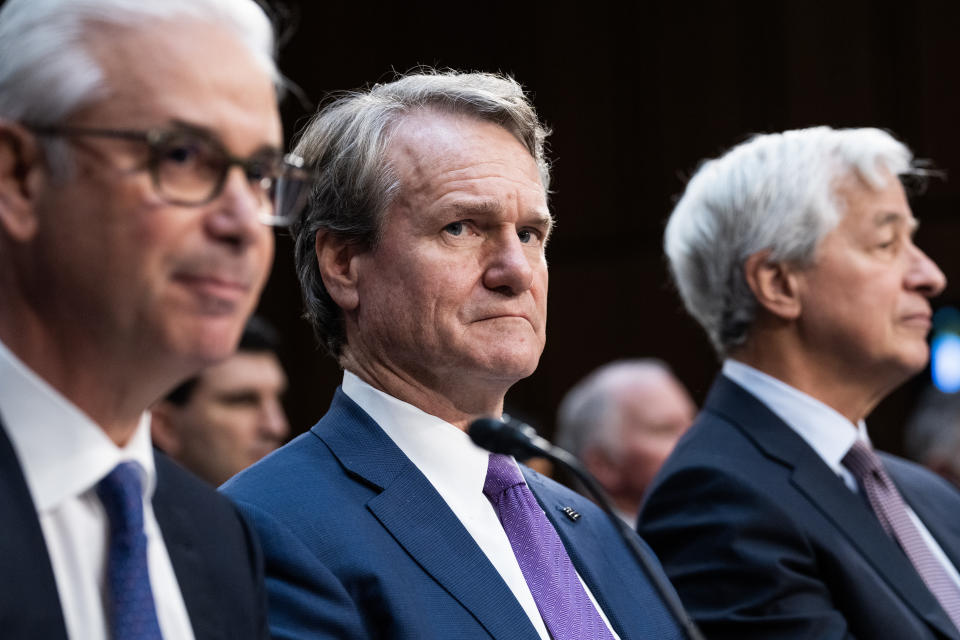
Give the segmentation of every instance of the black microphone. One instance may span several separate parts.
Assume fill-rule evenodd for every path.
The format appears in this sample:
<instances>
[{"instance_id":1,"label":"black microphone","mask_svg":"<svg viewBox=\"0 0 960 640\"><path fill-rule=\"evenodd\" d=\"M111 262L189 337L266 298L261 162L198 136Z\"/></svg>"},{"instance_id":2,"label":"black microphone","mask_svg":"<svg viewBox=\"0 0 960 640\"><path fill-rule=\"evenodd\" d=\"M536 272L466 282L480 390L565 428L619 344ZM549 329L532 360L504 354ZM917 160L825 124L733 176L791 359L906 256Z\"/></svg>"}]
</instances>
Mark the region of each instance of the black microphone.
<instances>
[{"instance_id":1,"label":"black microphone","mask_svg":"<svg viewBox=\"0 0 960 640\"><path fill-rule=\"evenodd\" d=\"M610 499L592 476L574 455L539 436L533 428L505 414L503 421L488 417L476 419L468 426L468 434L474 443L490 452L511 455L521 462L533 457L544 457L571 471L587 488L607 515L641 566L670 612L690 640L704 640L703 636L677 597L672 587L656 568L655 562L640 544L635 532L615 514Z\"/></svg>"}]
</instances>

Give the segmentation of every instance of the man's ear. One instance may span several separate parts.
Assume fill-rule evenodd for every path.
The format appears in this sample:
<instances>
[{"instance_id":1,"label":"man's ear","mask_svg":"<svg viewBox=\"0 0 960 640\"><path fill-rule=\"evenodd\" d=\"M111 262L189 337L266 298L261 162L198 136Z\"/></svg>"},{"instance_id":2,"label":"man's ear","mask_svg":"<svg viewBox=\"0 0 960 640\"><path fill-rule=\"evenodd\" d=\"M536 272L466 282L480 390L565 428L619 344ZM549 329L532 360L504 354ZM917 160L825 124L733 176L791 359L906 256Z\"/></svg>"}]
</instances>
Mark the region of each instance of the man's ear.
<instances>
[{"instance_id":1,"label":"man's ear","mask_svg":"<svg viewBox=\"0 0 960 640\"><path fill-rule=\"evenodd\" d=\"M315 238L315 251L321 276L326 290L337 305L346 312L356 309L359 304L357 257L363 250L356 242L351 242L326 230L319 230Z\"/></svg>"},{"instance_id":2,"label":"man's ear","mask_svg":"<svg viewBox=\"0 0 960 640\"><path fill-rule=\"evenodd\" d=\"M796 269L790 264L780 261L770 261L770 251L762 251L748 256L744 266L745 278L759 305L776 316L786 320L797 319L801 311L797 273Z\"/></svg>"},{"instance_id":3,"label":"man's ear","mask_svg":"<svg viewBox=\"0 0 960 640\"><path fill-rule=\"evenodd\" d=\"M151 421L150 428L153 444L169 456L174 457L178 456L182 447L182 442L179 433L175 427L171 412L176 410L168 402L161 400L151 407Z\"/></svg>"},{"instance_id":4,"label":"man's ear","mask_svg":"<svg viewBox=\"0 0 960 640\"><path fill-rule=\"evenodd\" d=\"M39 190L39 180L43 179L44 164L36 137L20 125L0 119L0 229L16 241L24 242L30 239L36 231L38 224L36 213L36 201Z\"/></svg>"}]
</instances>

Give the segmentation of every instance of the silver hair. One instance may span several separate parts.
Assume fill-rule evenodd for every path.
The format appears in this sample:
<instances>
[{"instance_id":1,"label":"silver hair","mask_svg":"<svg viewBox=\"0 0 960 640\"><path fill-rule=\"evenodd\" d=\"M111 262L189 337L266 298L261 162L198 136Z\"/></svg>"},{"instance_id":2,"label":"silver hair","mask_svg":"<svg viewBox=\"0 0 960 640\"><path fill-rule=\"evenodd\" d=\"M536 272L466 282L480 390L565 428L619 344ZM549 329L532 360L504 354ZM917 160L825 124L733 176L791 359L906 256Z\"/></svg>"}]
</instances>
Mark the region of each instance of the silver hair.
<instances>
[{"instance_id":1,"label":"silver hair","mask_svg":"<svg viewBox=\"0 0 960 640\"><path fill-rule=\"evenodd\" d=\"M664 361L652 358L620 360L605 364L588 375L567 392L559 406L556 437L558 445L581 458L589 448L597 447L611 455L616 455L621 445L617 418L619 410L616 394L623 381L633 380L639 375L659 374L673 378L672 370Z\"/></svg>"},{"instance_id":2,"label":"silver hair","mask_svg":"<svg viewBox=\"0 0 960 640\"><path fill-rule=\"evenodd\" d=\"M885 170L895 175L921 175L925 172L914 165L911 151L887 132L875 128L839 129L823 126L757 136L733 148L721 157L704 162L687 185L666 226L664 246L674 280L687 310L703 327L721 357L745 342L756 315L756 301L746 281L743 267L748 256L769 250L769 260L811 265L821 239L841 221L843 205L836 193L837 182L854 174L875 190L884 187Z\"/></svg>"},{"instance_id":3,"label":"silver hair","mask_svg":"<svg viewBox=\"0 0 960 640\"><path fill-rule=\"evenodd\" d=\"M107 96L109 92L103 70L88 48L96 38L96 29L106 25L132 28L141 26L152 27L158 21L180 18L192 19L219 25L233 32L280 88L283 82L275 63L275 41L273 25L261 6L253 0L165 0L157 2L138 0L7 0L0 9L0 119L27 122L37 125L51 125L62 121L77 110ZM64 165L63 149L59 141L44 141L44 147L54 170Z\"/></svg>"},{"instance_id":4,"label":"silver hair","mask_svg":"<svg viewBox=\"0 0 960 640\"><path fill-rule=\"evenodd\" d=\"M341 310L328 294L322 280L315 253L315 236L323 229L365 249L375 248L379 238L383 215L401 186L395 168L388 162L386 151L393 133L404 118L415 112L426 110L465 115L497 124L515 136L535 158L545 192L549 188L550 170L543 145L549 132L540 122L522 87L510 77L485 73L440 72L425 69L363 91L346 93L321 109L304 130L294 152L318 169L318 177L306 213L292 228L295 241L295 262L304 298L306 319L311 323L318 339L334 357L340 357L346 338Z\"/></svg>"}]
</instances>

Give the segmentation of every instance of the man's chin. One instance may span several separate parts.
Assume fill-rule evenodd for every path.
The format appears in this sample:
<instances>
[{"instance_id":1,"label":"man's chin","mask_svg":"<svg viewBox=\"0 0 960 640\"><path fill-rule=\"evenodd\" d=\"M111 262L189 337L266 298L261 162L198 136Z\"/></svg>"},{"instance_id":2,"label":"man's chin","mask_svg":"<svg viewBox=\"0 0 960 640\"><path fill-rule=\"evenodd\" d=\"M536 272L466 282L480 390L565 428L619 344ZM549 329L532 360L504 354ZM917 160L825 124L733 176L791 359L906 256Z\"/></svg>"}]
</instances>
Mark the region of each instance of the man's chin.
<instances>
[{"instance_id":1,"label":"man's chin","mask_svg":"<svg viewBox=\"0 0 960 640\"><path fill-rule=\"evenodd\" d=\"M227 316L201 316L194 318L173 330L170 342L175 355L194 364L199 364L200 368L219 363L235 353L243 327L243 321L235 317Z\"/></svg>"}]
</instances>

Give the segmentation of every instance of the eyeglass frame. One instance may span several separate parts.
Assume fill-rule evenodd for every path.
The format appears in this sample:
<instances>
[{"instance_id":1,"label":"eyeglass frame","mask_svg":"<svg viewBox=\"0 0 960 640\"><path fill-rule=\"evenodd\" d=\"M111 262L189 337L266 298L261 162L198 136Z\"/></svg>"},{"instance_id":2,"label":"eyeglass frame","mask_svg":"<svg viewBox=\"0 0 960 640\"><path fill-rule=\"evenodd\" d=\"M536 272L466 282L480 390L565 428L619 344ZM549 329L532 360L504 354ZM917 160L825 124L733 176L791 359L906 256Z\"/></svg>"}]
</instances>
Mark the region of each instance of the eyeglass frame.
<instances>
[{"instance_id":1,"label":"eyeglass frame","mask_svg":"<svg viewBox=\"0 0 960 640\"><path fill-rule=\"evenodd\" d=\"M220 139L208 131L185 123L177 123L172 126L151 128L145 130L59 125L37 125L24 123L25 127L35 135L61 137L100 137L141 142L147 145L148 150L147 169L156 192L166 203L178 206L202 206L211 202L221 195L231 168L236 166L242 169L247 180L253 185L255 176L254 167L259 162L256 156L244 158L231 154ZM187 134L196 136L212 146L224 160L219 178L215 181L210 193L206 198L197 201L172 198L165 195L161 182L159 165L161 160L158 146L170 135ZM278 150L277 155L283 169L299 170L305 173L304 182L308 182L311 171L303 158L292 153L281 154ZM276 212L271 216L260 215L261 222L270 226L288 226L299 211L288 217L277 216ZM272 180L274 188L283 177L279 175L275 177L262 177L257 182L261 183L258 187L265 195L268 191L262 188L262 180Z\"/></svg>"}]
</instances>

